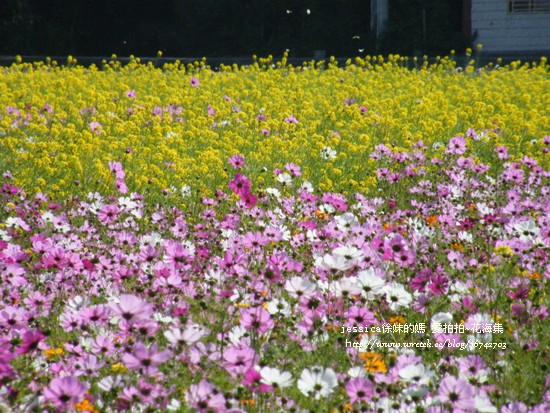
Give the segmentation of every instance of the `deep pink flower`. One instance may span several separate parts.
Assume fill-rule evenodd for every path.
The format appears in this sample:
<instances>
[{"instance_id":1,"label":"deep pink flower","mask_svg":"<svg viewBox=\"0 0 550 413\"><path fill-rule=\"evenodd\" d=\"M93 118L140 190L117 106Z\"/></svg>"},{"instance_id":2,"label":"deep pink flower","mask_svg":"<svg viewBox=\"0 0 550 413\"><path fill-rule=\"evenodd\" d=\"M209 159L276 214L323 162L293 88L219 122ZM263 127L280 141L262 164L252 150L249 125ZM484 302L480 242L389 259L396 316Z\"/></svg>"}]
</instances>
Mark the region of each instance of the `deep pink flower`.
<instances>
[{"instance_id":1,"label":"deep pink flower","mask_svg":"<svg viewBox=\"0 0 550 413\"><path fill-rule=\"evenodd\" d=\"M258 371L254 368L249 368L244 374L244 378L242 384L251 390L258 390L264 393L270 391L273 387L269 385L265 384L261 382L262 377Z\"/></svg>"},{"instance_id":2,"label":"deep pink flower","mask_svg":"<svg viewBox=\"0 0 550 413\"><path fill-rule=\"evenodd\" d=\"M45 349L44 344L47 337L38 330L28 330L23 334L22 338L22 342L16 351L17 355L32 353L37 350L41 349Z\"/></svg>"},{"instance_id":3,"label":"deep pink flower","mask_svg":"<svg viewBox=\"0 0 550 413\"><path fill-rule=\"evenodd\" d=\"M236 174L233 180L230 181L229 186L233 191L236 195L242 196L246 194L250 193L251 188L251 184L248 178L244 175L240 174Z\"/></svg>"}]
</instances>

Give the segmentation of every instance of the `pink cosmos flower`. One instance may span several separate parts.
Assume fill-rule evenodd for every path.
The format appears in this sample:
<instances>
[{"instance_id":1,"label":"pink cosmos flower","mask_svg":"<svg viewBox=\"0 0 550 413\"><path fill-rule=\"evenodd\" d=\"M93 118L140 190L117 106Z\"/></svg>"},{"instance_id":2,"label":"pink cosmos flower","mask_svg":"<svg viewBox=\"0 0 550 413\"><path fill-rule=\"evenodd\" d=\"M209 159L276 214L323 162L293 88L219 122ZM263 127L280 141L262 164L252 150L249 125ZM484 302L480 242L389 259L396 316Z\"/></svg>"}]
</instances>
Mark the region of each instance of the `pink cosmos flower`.
<instances>
[{"instance_id":1,"label":"pink cosmos flower","mask_svg":"<svg viewBox=\"0 0 550 413\"><path fill-rule=\"evenodd\" d=\"M67 377L53 379L48 387L44 389L43 393L45 398L55 406L61 408L65 408L69 405L78 402L85 393L86 389L85 385L80 382L76 377L70 376L65 376Z\"/></svg>"},{"instance_id":2,"label":"pink cosmos flower","mask_svg":"<svg viewBox=\"0 0 550 413\"><path fill-rule=\"evenodd\" d=\"M194 411L201 413L214 412L219 413L223 413L227 411L225 398L214 386L204 379L197 384L189 386L189 390L186 394L187 402Z\"/></svg>"},{"instance_id":3,"label":"pink cosmos flower","mask_svg":"<svg viewBox=\"0 0 550 413\"><path fill-rule=\"evenodd\" d=\"M450 141L448 145L448 147L445 153L448 154L454 154L461 155L465 153L466 151L466 141L464 137L465 136L458 135L460 136L453 137Z\"/></svg>"},{"instance_id":4,"label":"pink cosmos flower","mask_svg":"<svg viewBox=\"0 0 550 413\"><path fill-rule=\"evenodd\" d=\"M291 124L297 124L299 123L297 119L292 115L290 115L284 119L285 122Z\"/></svg>"},{"instance_id":5,"label":"pink cosmos flower","mask_svg":"<svg viewBox=\"0 0 550 413\"><path fill-rule=\"evenodd\" d=\"M237 170L245 166L245 159L243 156L239 155L234 155L228 159L229 163Z\"/></svg>"},{"instance_id":6,"label":"pink cosmos flower","mask_svg":"<svg viewBox=\"0 0 550 413\"><path fill-rule=\"evenodd\" d=\"M441 380L438 391L438 399L443 403L450 403L454 409L459 409L466 410L475 409L474 389L465 379L458 379L452 376L448 376Z\"/></svg>"},{"instance_id":7,"label":"pink cosmos flower","mask_svg":"<svg viewBox=\"0 0 550 413\"><path fill-rule=\"evenodd\" d=\"M147 348L143 343L137 342L134 347L132 354L124 354L122 359L126 367L131 370L142 370L143 373L147 375L154 375L158 373L158 366L168 360L171 356L170 350L165 350L158 352L158 347L156 343Z\"/></svg>"},{"instance_id":8,"label":"pink cosmos flower","mask_svg":"<svg viewBox=\"0 0 550 413\"><path fill-rule=\"evenodd\" d=\"M138 297L131 295L121 295L119 303L110 302L109 306L113 311L117 315L128 322L144 319L148 319L153 313L153 309L151 305L143 301Z\"/></svg>"},{"instance_id":9,"label":"pink cosmos flower","mask_svg":"<svg viewBox=\"0 0 550 413\"><path fill-rule=\"evenodd\" d=\"M262 334L270 330L274 325L274 323L269 312L262 307L254 307L256 308L245 309L241 309L241 325L245 328L249 330L253 330L258 332L258 333Z\"/></svg>"},{"instance_id":10,"label":"pink cosmos flower","mask_svg":"<svg viewBox=\"0 0 550 413\"><path fill-rule=\"evenodd\" d=\"M231 374L235 376L239 374L243 374L252 367L253 367L256 359L256 354L253 349L245 345L233 345L226 349L223 354L224 364L224 368Z\"/></svg>"},{"instance_id":11,"label":"pink cosmos flower","mask_svg":"<svg viewBox=\"0 0 550 413\"><path fill-rule=\"evenodd\" d=\"M285 167L290 173L293 177L301 176L302 174L300 170L300 167L291 163L287 163L285 166Z\"/></svg>"},{"instance_id":12,"label":"pink cosmos flower","mask_svg":"<svg viewBox=\"0 0 550 413\"><path fill-rule=\"evenodd\" d=\"M98 213L98 217L100 221L104 224L108 224L114 222L120 212L120 211L119 207L115 204L108 204L102 207L102 208Z\"/></svg>"},{"instance_id":13,"label":"pink cosmos flower","mask_svg":"<svg viewBox=\"0 0 550 413\"><path fill-rule=\"evenodd\" d=\"M357 377L350 380L346 385L346 391L350 399L350 404L354 404L358 402L365 403L370 402L374 393L374 389L372 384L367 378Z\"/></svg>"},{"instance_id":14,"label":"pink cosmos flower","mask_svg":"<svg viewBox=\"0 0 550 413\"><path fill-rule=\"evenodd\" d=\"M191 77L190 82L190 83L192 87L196 87L200 86L200 84L199 80L195 77Z\"/></svg>"},{"instance_id":15,"label":"pink cosmos flower","mask_svg":"<svg viewBox=\"0 0 550 413\"><path fill-rule=\"evenodd\" d=\"M95 122L91 122L89 126L92 132L97 133L95 134L100 134L102 131L102 126L99 122L93 121Z\"/></svg>"}]
</instances>

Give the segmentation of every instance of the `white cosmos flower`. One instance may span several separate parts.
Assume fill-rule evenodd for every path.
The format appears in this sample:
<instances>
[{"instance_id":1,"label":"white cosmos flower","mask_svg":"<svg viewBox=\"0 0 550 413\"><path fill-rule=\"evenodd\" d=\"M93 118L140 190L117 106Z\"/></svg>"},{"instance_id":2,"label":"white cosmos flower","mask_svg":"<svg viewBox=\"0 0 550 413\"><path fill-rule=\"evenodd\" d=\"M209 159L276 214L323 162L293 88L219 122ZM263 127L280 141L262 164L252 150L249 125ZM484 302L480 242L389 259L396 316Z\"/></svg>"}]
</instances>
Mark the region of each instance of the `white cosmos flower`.
<instances>
[{"instance_id":1,"label":"white cosmos flower","mask_svg":"<svg viewBox=\"0 0 550 413\"><path fill-rule=\"evenodd\" d=\"M169 411L174 412L179 411L181 407L181 403L178 399L174 398L172 399L171 399L169 404L167 405L166 409Z\"/></svg>"},{"instance_id":2,"label":"white cosmos flower","mask_svg":"<svg viewBox=\"0 0 550 413\"><path fill-rule=\"evenodd\" d=\"M191 188L189 185L185 185L181 187L180 191L181 195L183 198L187 198L187 197L191 196Z\"/></svg>"},{"instance_id":3,"label":"white cosmos flower","mask_svg":"<svg viewBox=\"0 0 550 413\"><path fill-rule=\"evenodd\" d=\"M159 245L163 242L163 238L162 237L159 233L153 232L151 233L143 236L140 240L140 247L144 247L146 245L158 246Z\"/></svg>"},{"instance_id":4,"label":"white cosmos flower","mask_svg":"<svg viewBox=\"0 0 550 413\"><path fill-rule=\"evenodd\" d=\"M313 396L315 400L319 400L322 397L326 397L333 393L334 389L339 384L335 372L330 368L325 369L318 366L312 368L303 370L297 384L299 390L306 396Z\"/></svg>"},{"instance_id":5,"label":"white cosmos flower","mask_svg":"<svg viewBox=\"0 0 550 413\"><path fill-rule=\"evenodd\" d=\"M364 367L360 366L355 366L357 367L353 367L348 370L347 375L351 378L355 378L359 377L363 378L367 378L369 373L368 372Z\"/></svg>"},{"instance_id":6,"label":"white cosmos flower","mask_svg":"<svg viewBox=\"0 0 550 413\"><path fill-rule=\"evenodd\" d=\"M339 229L343 231L347 231L351 228L359 223L358 219L356 218L354 214L348 212L348 213L343 214L335 218Z\"/></svg>"},{"instance_id":7,"label":"white cosmos flower","mask_svg":"<svg viewBox=\"0 0 550 413\"><path fill-rule=\"evenodd\" d=\"M540 229L531 218L530 220L523 221L515 224L513 227L516 232L519 236L521 241L531 241L537 237L540 233Z\"/></svg>"},{"instance_id":8,"label":"white cosmos flower","mask_svg":"<svg viewBox=\"0 0 550 413\"><path fill-rule=\"evenodd\" d=\"M353 267L353 263L347 260L343 257L336 255L325 254L323 257L317 257L315 260L315 267L330 271L334 270L339 271L345 271Z\"/></svg>"},{"instance_id":9,"label":"white cosmos flower","mask_svg":"<svg viewBox=\"0 0 550 413\"><path fill-rule=\"evenodd\" d=\"M176 345L180 344L189 346L199 341L207 332L202 326L196 325L192 325L183 330L177 328L173 328L164 332L165 337L171 344Z\"/></svg>"},{"instance_id":10,"label":"white cosmos flower","mask_svg":"<svg viewBox=\"0 0 550 413\"><path fill-rule=\"evenodd\" d=\"M100 380L97 384L98 387L105 392L109 392L110 391L114 388L118 388L122 387L123 383L123 380L121 376L117 375L118 376L107 376Z\"/></svg>"},{"instance_id":11,"label":"white cosmos flower","mask_svg":"<svg viewBox=\"0 0 550 413\"><path fill-rule=\"evenodd\" d=\"M407 382L415 382L421 385L427 385L432 379L435 375L434 371L428 369L422 364L417 364L413 365L410 365L401 369L399 373L400 378Z\"/></svg>"},{"instance_id":12,"label":"white cosmos flower","mask_svg":"<svg viewBox=\"0 0 550 413\"><path fill-rule=\"evenodd\" d=\"M471 243L473 242L473 238L472 234L465 231L460 231L458 234L458 238L459 240L467 243Z\"/></svg>"},{"instance_id":13,"label":"white cosmos flower","mask_svg":"<svg viewBox=\"0 0 550 413\"><path fill-rule=\"evenodd\" d=\"M266 191L269 194L273 196L278 199L279 199L281 195L279 190L275 188L267 188Z\"/></svg>"},{"instance_id":14,"label":"white cosmos flower","mask_svg":"<svg viewBox=\"0 0 550 413\"><path fill-rule=\"evenodd\" d=\"M334 293L336 297L348 297L353 295L357 295L361 293L361 287L357 282L356 278L345 277L340 280L332 282L329 288Z\"/></svg>"},{"instance_id":15,"label":"white cosmos flower","mask_svg":"<svg viewBox=\"0 0 550 413\"><path fill-rule=\"evenodd\" d=\"M436 331L442 327L439 327L443 324L447 324L452 322L453 318L452 314L447 312L441 312L434 314L431 319L430 328L432 331Z\"/></svg>"},{"instance_id":16,"label":"white cosmos flower","mask_svg":"<svg viewBox=\"0 0 550 413\"><path fill-rule=\"evenodd\" d=\"M9 236L7 231L0 229L0 239L7 242L11 240L12 238L13 237Z\"/></svg>"},{"instance_id":17,"label":"white cosmos flower","mask_svg":"<svg viewBox=\"0 0 550 413\"><path fill-rule=\"evenodd\" d=\"M342 246L333 250L333 254L340 256L346 259L347 260L355 262L358 260L362 259L364 256L362 252L360 250L353 246Z\"/></svg>"},{"instance_id":18,"label":"white cosmos flower","mask_svg":"<svg viewBox=\"0 0 550 413\"><path fill-rule=\"evenodd\" d=\"M289 241L291 238L291 233L289 229L286 226L282 225L278 227L281 230L282 234L282 240L287 241Z\"/></svg>"},{"instance_id":19,"label":"white cosmos flower","mask_svg":"<svg viewBox=\"0 0 550 413\"><path fill-rule=\"evenodd\" d=\"M68 307L75 312L88 305L90 302L88 298L83 298L82 296L78 295L68 301Z\"/></svg>"},{"instance_id":20,"label":"white cosmos flower","mask_svg":"<svg viewBox=\"0 0 550 413\"><path fill-rule=\"evenodd\" d=\"M105 204L103 202L99 201L96 201L89 205L89 211L93 213L94 214L96 214L103 208Z\"/></svg>"},{"instance_id":21,"label":"white cosmos flower","mask_svg":"<svg viewBox=\"0 0 550 413\"><path fill-rule=\"evenodd\" d=\"M281 372L279 369L266 366L258 370L261 377L261 382L268 385L275 387L282 388L288 387L292 385L293 381L291 373L287 372Z\"/></svg>"},{"instance_id":22,"label":"white cosmos flower","mask_svg":"<svg viewBox=\"0 0 550 413\"><path fill-rule=\"evenodd\" d=\"M369 269L361 271L357 275L358 284L362 291L362 295L369 300L374 300L375 296L383 293L383 289L385 285L385 281L379 277L375 275L374 269L371 266Z\"/></svg>"},{"instance_id":23,"label":"white cosmos flower","mask_svg":"<svg viewBox=\"0 0 550 413\"><path fill-rule=\"evenodd\" d=\"M325 204L327 203L323 204L319 207L319 210L321 213L332 214L335 210L334 206L330 204Z\"/></svg>"},{"instance_id":24,"label":"white cosmos flower","mask_svg":"<svg viewBox=\"0 0 550 413\"><path fill-rule=\"evenodd\" d=\"M313 283L306 279L296 276L286 281L285 285L285 289L291 296L296 297L306 296L307 297L312 295L315 291L315 287Z\"/></svg>"},{"instance_id":25,"label":"white cosmos flower","mask_svg":"<svg viewBox=\"0 0 550 413\"><path fill-rule=\"evenodd\" d=\"M312 193L314 189L312 184L308 181L306 181L302 183L301 188L302 189L308 192Z\"/></svg>"},{"instance_id":26,"label":"white cosmos flower","mask_svg":"<svg viewBox=\"0 0 550 413\"><path fill-rule=\"evenodd\" d=\"M496 413L497 409L491 402L488 398L486 398L482 397L478 395L474 397L475 404L475 408L477 412L482 413Z\"/></svg>"},{"instance_id":27,"label":"white cosmos flower","mask_svg":"<svg viewBox=\"0 0 550 413\"><path fill-rule=\"evenodd\" d=\"M290 315L292 311L291 307L288 302L287 302L283 299L278 299L276 298L267 303L267 310L271 315L280 314L285 316L289 316Z\"/></svg>"},{"instance_id":28,"label":"white cosmos flower","mask_svg":"<svg viewBox=\"0 0 550 413\"><path fill-rule=\"evenodd\" d=\"M480 203L475 206L481 215L485 215L494 213L494 209L489 207L486 203Z\"/></svg>"},{"instance_id":29,"label":"white cosmos flower","mask_svg":"<svg viewBox=\"0 0 550 413\"><path fill-rule=\"evenodd\" d=\"M321 150L321 155L324 160L327 160L336 158L337 152L330 147L326 147Z\"/></svg>"},{"instance_id":30,"label":"white cosmos flower","mask_svg":"<svg viewBox=\"0 0 550 413\"><path fill-rule=\"evenodd\" d=\"M55 218L55 216L49 211L45 211L41 216L43 221L46 222L50 222L51 224Z\"/></svg>"},{"instance_id":31,"label":"white cosmos flower","mask_svg":"<svg viewBox=\"0 0 550 413\"><path fill-rule=\"evenodd\" d=\"M284 185L290 185L292 182L292 177L287 173L282 173L277 176L277 181L283 184Z\"/></svg>"},{"instance_id":32,"label":"white cosmos flower","mask_svg":"<svg viewBox=\"0 0 550 413\"><path fill-rule=\"evenodd\" d=\"M234 327L233 328L228 334L229 339L233 344L238 342L247 332L247 330L243 327L244 326L238 325Z\"/></svg>"},{"instance_id":33,"label":"white cosmos flower","mask_svg":"<svg viewBox=\"0 0 550 413\"><path fill-rule=\"evenodd\" d=\"M125 210L129 210L134 209L138 207L138 203L130 198L131 197L119 197L118 202L119 205L121 209Z\"/></svg>"},{"instance_id":34,"label":"white cosmos flower","mask_svg":"<svg viewBox=\"0 0 550 413\"><path fill-rule=\"evenodd\" d=\"M383 290L386 296L386 299L392 311L397 311L399 307L405 307L409 305L412 301L412 295L408 292L407 292L402 284L396 282L392 282L392 283L384 287Z\"/></svg>"}]
</instances>

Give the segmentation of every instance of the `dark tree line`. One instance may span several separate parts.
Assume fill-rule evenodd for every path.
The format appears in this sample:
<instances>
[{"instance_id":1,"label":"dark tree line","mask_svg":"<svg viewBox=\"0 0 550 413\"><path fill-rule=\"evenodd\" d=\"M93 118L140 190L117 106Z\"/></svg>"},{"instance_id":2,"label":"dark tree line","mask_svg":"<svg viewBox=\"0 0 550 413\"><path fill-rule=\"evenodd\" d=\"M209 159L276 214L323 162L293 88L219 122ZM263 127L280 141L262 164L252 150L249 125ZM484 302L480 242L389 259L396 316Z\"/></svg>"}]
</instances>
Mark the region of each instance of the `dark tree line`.
<instances>
[{"instance_id":1,"label":"dark tree line","mask_svg":"<svg viewBox=\"0 0 550 413\"><path fill-rule=\"evenodd\" d=\"M370 0L50 0L0 0L0 54L89 55L108 55L115 53L121 56L151 56L162 50L165 56L224 56L279 55L288 48L294 56L312 57L314 50L325 50L327 55L353 56L359 53L392 52L411 54L419 50L425 53L448 53L453 47L459 51L468 46L468 39L461 33L462 13L462 0L390 0L390 17L385 35L376 43L370 27L371 14Z\"/></svg>"}]
</instances>

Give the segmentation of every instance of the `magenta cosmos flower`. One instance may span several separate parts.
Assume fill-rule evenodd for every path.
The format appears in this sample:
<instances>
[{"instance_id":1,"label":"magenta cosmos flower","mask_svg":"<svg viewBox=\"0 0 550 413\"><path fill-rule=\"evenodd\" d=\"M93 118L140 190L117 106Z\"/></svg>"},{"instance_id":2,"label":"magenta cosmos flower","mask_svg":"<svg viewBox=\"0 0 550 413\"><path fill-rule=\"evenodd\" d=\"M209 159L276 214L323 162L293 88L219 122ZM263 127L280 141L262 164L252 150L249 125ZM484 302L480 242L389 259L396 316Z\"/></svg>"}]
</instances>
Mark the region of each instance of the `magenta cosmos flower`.
<instances>
[{"instance_id":1,"label":"magenta cosmos flower","mask_svg":"<svg viewBox=\"0 0 550 413\"><path fill-rule=\"evenodd\" d=\"M86 387L76 377L66 376L67 377L53 379L48 387L44 389L43 393L46 400L50 401L54 406L62 408L70 404L78 402L81 397L86 393Z\"/></svg>"},{"instance_id":2,"label":"magenta cosmos flower","mask_svg":"<svg viewBox=\"0 0 550 413\"><path fill-rule=\"evenodd\" d=\"M230 181L229 186L233 191L236 195L243 196L250 193L251 187L251 183L249 179L244 175L240 174L236 174L233 180Z\"/></svg>"}]
</instances>

